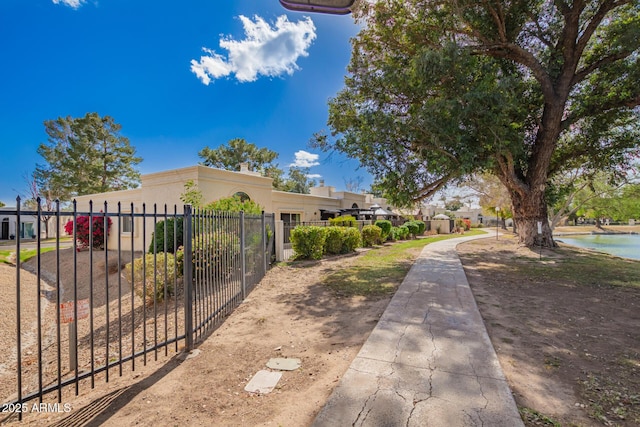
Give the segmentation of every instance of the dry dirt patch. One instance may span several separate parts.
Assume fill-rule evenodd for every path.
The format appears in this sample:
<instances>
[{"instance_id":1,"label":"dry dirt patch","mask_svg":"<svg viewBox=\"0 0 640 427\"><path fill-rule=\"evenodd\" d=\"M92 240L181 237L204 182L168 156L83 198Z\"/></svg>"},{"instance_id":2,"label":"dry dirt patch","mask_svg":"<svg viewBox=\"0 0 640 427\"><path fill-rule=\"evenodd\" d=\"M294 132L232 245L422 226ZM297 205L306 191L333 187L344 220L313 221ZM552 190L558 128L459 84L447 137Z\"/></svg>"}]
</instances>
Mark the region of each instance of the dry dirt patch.
<instances>
[{"instance_id":1,"label":"dry dirt patch","mask_svg":"<svg viewBox=\"0 0 640 427\"><path fill-rule=\"evenodd\" d=\"M310 424L376 324L391 296L373 298L336 296L320 282L327 274L351 264L356 257L346 257L315 262L306 262L274 267L241 305L201 344L191 358L176 356L163 366L151 362L146 368L139 365L135 373L128 372L130 364L125 364L125 375L118 378L115 370L108 385L98 379L96 389L92 391L83 383L80 397L74 397L71 390L66 390L63 401L72 404L71 414L27 414L23 425L151 425L240 426L281 425L302 426ZM243 389L251 377L273 357L301 358L302 367L295 371L285 372L276 389L268 395L249 394Z\"/></svg>"},{"instance_id":2,"label":"dry dirt patch","mask_svg":"<svg viewBox=\"0 0 640 427\"><path fill-rule=\"evenodd\" d=\"M551 425L551 419L563 426L596 426L601 425L640 426L640 289L600 282L596 276L563 277L558 270L564 258L587 256L588 252L577 250L544 251L540 261L538 252L516 246L515 239L505 236L499 240L485 239L458 245L458 252L500 362L521 410L528 414L527 425ZM629 271L640 271L640 262L618 260ZM623 276L623 272L609 272ZM609 257L603 254L589 256ZM624 283L625 277L618 277Z\"/></svg>"}]
</instances>

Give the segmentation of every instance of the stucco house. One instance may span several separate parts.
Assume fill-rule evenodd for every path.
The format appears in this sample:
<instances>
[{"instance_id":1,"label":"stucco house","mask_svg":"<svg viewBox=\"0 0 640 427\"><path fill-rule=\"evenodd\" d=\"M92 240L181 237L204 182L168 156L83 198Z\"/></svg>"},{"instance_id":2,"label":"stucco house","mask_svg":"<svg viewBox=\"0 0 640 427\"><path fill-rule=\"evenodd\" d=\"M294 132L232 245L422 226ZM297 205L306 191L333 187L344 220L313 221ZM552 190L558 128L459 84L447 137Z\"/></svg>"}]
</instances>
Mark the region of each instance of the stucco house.
<instances>
[{"instance_id":1,"label":"stucco house","mask_svg":"<svg viewBox=\"0 0 640 427\"><path fill-rule=\"evenodd\" d=\"M164 213L165 203L169 213L173 213L176 205L178 213L182 213L183 203L180 199L180 195L185 192L185 183L190 180L194 182L203 195L203 202L206 203L238 194L244 194L263 207L265 212L275 214L276 221L289 222L304 222L322 220L344 213L365 213L373 206L379 206L389 211L395 210L384 198L377 198L370 194L337 191L331 186L324 186L322 181L319 186L311 188L310 194L291 193L273 190L272 179L251 171L243 163L239 171L229 171L199 165L143 175L141 179L141 186L135 189L81 196L76 199L78 212L85 212L89 210L89 202L93 200L93 212L103 211L106 201L108 212L116 212L118 201L122 213L131 213L132 203L134 213L141 213L144 203L146 214L154 212L154 205L158 213ZM116 242L119 234L125 247L129 246L128 239L134 239L136 247L142 244L141 226L137 225L133 227L133 236L131 230L130 218L122 218L120 223L114 223L109 238L109 244ZM145 241L150 242L153 227L147 227Z\"/></svg>"},{"instance_id":2,"label":"stucco house","mask_svg":"<svg viewBox=\"0 0 640 427\"><path fill-rule=\"evenodd\" d=\"M20 224L17 224L17 216L15 215L16 207L8 207L0 207L0 240L9 240L17 238L18 236L22 239L31 239L36 237L37 229L37 217L30 215L21 215Z\"/></svg>"}]
</instances>

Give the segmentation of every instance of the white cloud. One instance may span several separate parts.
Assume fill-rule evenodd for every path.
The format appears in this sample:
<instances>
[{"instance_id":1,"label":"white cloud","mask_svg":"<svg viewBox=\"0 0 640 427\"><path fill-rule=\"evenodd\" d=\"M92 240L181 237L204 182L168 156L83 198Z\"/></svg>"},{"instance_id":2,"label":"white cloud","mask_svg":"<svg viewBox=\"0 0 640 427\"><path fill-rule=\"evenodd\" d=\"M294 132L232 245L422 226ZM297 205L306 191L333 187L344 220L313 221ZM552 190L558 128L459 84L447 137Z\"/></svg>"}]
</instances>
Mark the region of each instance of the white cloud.
<instances>
[{"instance_id":1,"label":"white cloud","mask_svg":"<svg viewBox=\"0 0 640 427\"><path fill-rule=\"evenodd\" d=\"M299 167L306 168L318 165L320 164L318 160L320 155L311 153L302 150L298 150L300 151L295 152L295 161L288 166L293 167Z\"/></svg>"},{"instance_id":2,"label":"white cloud","mask_svg":"<svg viewBox=\"0 0 640 427\"><path fill-rule=\"evenodd\" d=\"M85 0L52 0L54 4L63 4L70 7L74 9L78 9L81 5L85 3Z\"/></svg>"},{"instance_id":3,"label":"white cloud","mask_svg":"<svg viewBox=\"0 0 640 427\"><path fill-rule=\"evenodd\" d=\"M309 174L308 173L307 178L312 179L317 179L322 178L322 175L318 174Z\"/></svg>"},{"instance_id":4,"label":"white cloud","mask_svg":"<svg viewBox=\"0 0 640 427\"><path fill-rule=\"evenodd\" d=\"M248 82L255 81L260 75L271 77L286 74L290 75L299 68L296 63L297 59L301 56L308 56L308 49L316 37L313 21L308 17L298 22L290 22L285 15L279 16L273 28L264 19L256 15L253 20L241 15L240 19L244 28L245 40L236 41L229 37L220 39L220 47L228 51L227 58L208 48L202 48L207 55L201 56L199 61L191 59L191 70L206 86L214 79L228 76L234 73L237 80L241 82ZM84 1L82 0L65 0L69 1Z\"/></svg>"}]
</instances>

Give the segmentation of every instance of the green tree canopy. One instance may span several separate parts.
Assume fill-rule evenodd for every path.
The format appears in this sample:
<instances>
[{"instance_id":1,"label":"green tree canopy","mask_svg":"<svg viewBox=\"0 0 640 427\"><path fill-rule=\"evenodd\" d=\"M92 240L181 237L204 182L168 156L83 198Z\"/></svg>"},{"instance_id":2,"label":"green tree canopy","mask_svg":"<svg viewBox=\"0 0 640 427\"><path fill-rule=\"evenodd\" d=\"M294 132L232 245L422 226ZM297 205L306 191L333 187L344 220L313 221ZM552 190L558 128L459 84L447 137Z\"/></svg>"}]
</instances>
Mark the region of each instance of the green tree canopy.
<instances>
[{"instance_id":1,"label":"green tree canopy","mask_svg":"<svg viewBox=\"0 0 640 427\"><path fill-rule=\"evenodd\" d=\"M50 198L57 198L63 201L68 201L75 196L134 188L140 183L140 174L134 167L143 160L135 155L135 150L130 144L128 139L120 134L121 126L110 116L101 117L96 113L87 113L84 117L74 118L69 116L43 122L49 141L40 145L37 151L44 159L46 164L37 164L34 174L34 178L41 192L48 194Z\"/></svg>"},{"instance_id":2,"label":"green tree canopy","mask_svg":"<svg viewBox=\"0 0 640 427\"><path fill-rule=\"evenodd\" d=\"M273 179L273 188L280 191L300 193L307 194L314 181L308 178L309 168L289 167L288 176L284 178L284 172L274 161L278 158L278 153L267 148L259 148L255 145L241 138L230 139L227 144L214 149L206 147L198 153L203 165L233 171L239 171L241 163L247 163L250 170L261 173L262 175Z\"/></svg>"},{"instance_id":3,"label":"green tree canopy","mask_svg":"<svg viewBox=\"0 0 640 427\"><path fill-rule=\"evenodd\" d=\"M259 172L266 176L267 170L274 174L274 165L273 163L278 156L277 152L264 148L258 148L255 144L247 142L244 138L236 138L231 140L225 145L221 145L217 148L213 149L206 147L197 154L202 160L201 164L212 167L233 171L240 171L240 163L247 163L250 170Z\"/></svg>"},{"instance_id":4,"label":"green tree canopy","mask_svg":"<svg viewBox=\"0 0 640 427\"><path fill-rule=\"evenodd\" d=\"M230 197L220 199L208 204L203 208L206 210L210 210L226 212L238 212L243 211L248 214L261 214L264 208L250 199L243 200L238 194Z\"/></svg>"},{"instance_id":5,"label":"green tree canopy","mask_svg":"<svg viewBox=\"0 0 640 427\"><path fill-rule=\"evenodd\" d=\"M550 176L575 166L623 171L632 157L638 153L640 88L640 4L639 0L561 1L524 0L479 2L470 0L433 1L421 0L380 0L362 3L353 15L364 26L353 42L353 51L345 87L329 103L329 124L334 140L323 134L316 135L316 144L325 149L336 149L358 159L385 189L385 195L398 205L429 197L449 183L461 181L465 176L486 171L498 177L507 190L521 243L555 246L547 220L546 190ZM543 235L537 235L537 221L543 222Z\"/></svg>"},{"instance_id":6,"label":"green tree canopy","mask_svg":"<svg viewBox=\"0 0 640 427\"><path fill-rule=\"evenodd\" d=\"M304 194L310 193L310 188L315 185L315 181L308 178L309 172L309 168L291 167L290 166L287 179L282 179L281 183L277 186L274 183L274 188L277 190L290 192Z\"/></svg>"}]
</instances>

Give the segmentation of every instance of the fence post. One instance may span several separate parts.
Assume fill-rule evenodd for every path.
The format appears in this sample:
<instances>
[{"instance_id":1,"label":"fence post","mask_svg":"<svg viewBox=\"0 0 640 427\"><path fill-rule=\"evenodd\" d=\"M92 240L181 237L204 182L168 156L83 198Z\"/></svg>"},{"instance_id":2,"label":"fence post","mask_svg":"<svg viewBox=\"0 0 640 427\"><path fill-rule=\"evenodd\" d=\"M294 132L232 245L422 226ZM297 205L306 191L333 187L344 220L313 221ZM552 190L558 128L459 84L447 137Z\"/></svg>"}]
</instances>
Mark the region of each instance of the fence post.
<instances>
[{"instance_id":1,"label":"fence post","mask_svg":"<svg viewBox=\"0 0 640 427\"><path fill-rule=\"evenodd\" d=\"M241 278L242 296L242 300L246 300L246 265L245 242L245 216L244 211L240 211L240 242L241 264Z\"/></svg>"},{"instance_id":2,"label":"fence post","mask_svg":"<svg viewBox=\"0 0 640 427\"><path fill-rule=\"evenodd\" d=\"M274 232L275 246L276 261L280 262L285 260L284 257L284 223L281 219L275 222L275 228Z\"/></svg>"},{"instance_id":3,"label":"fence post","mask_svg":"<svg viewBox=\"0 0 640 427\"><path fill-rule=\"evenodd\" d=\"M263 209L261 219L262 235L261 250L263 262L263 270L262 274L265 275L267 271L267 233L266 228L265 213Z\"/></svg>"},{"instance_id":4,"label":"fence post","mask_svg":"<svg viewBox=\"0 0 640 427\"><path fill-rule=\"evenodd\" d=\"M193 236L192 223L192 206L188 204L184 206L183 233L184 257L183 276L184 280L185 328L185 350L190 352L193 348L193 314L192 310L193 306L193 279L192 240Z\"/></svg>"}]
</instances>

